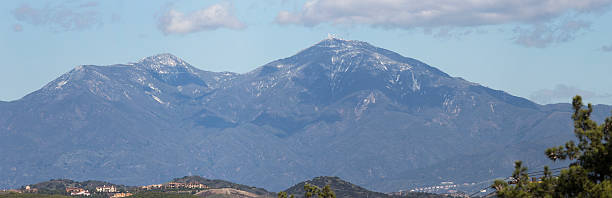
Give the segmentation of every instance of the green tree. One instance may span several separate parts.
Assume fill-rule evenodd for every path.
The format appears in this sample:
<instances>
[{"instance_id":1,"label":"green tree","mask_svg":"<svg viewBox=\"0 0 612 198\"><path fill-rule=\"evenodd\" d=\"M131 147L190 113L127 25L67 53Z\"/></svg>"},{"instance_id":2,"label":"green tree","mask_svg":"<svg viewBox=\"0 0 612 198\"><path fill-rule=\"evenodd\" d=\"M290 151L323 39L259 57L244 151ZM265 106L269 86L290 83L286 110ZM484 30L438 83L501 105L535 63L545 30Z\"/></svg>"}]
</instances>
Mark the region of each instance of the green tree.
<instances>
[{"instance_id":1,"label":"green tree","mask_svg":"<svg viewBox=\"0 0 612 198\"><path fill-rule=\"evenodd\" d=\"M548 167L545 167L544 174L539 183L527 183L521 182L521 179L530 176L519 174L528 170L519 163L516 164L513 176L518 181L511 186L500 180L496 181L491 187L497 190L498 197L612 197L612 143L610 143L612 136L612 117L606 118L603 124L600 125L590 118L593 111L592 105L588 104L585 109L580 96L573 97L572 105L574 110L572 117L574 124L574 132L578 140L578 144L571 140L565 143L565 145L547 149L545 152L548 158L554 161L559 160L575 160L575 162L571 163L568 169L563 169L558 177L553 177Z\"/></svg>"},{"instance_id":2,"label":"green tree","mask_svg":"<svg viewBox=\"0 0 612 198\"><path fill-rule=\"evenodd\" d=\"M332 189L331 189L330 185L326 185L325 187L324 185L323 191L322 189L319 195L320 198L336 198L336 196Z\"/></svg>"},{"instance_id":3,"label":"green tree","mask_svg":"<svg viewBox=\"0 0 612 198\"><path fill-rule=\"evenodd\" d=\"M336 196L334 192L329 185L324 186L324 187L322 190L320 187L306 183L304 186L305 193L305 197L307 198L311 198L314 196L318 197L319 198L336 198Z\"/></svg>"},{"instance_id":4,"label":"green tree","mask_svg":"<svg viewBox=\"0 0 612 198\"><path fill-rule=\"evenodd\" d=\"M313 185L306 183L304 186L305 195L303 195L307 198L312 198L314 196L319 194L320 192L320 188L318 186L314 185Z\"/></svg>"},{"instance_id":5,"label":"green tree","mask_svg":"<svg viewBox=\"0 0 612 198\"><path fill-rule=\"evenodd\" d=\"M508 185L505 181L501 180L496 180L491 187L497 190L497 196L502 198L509 197L532 197L533 195L530 188L531 188L529 181L529 176L527 173L527 168L522 165L522 161L515 161L515 169L513 173L509 183L514 185Z\"/></svg>"},{"instance_id":6,"label":"green tree","mask_svg":"<svg viewBox=\"0 0 612 198\"><path fill-rule=\"evenodd\" d=\"M277 196L279 198L288 198L288 194L286 192L282 191L278 193ZM294 195L290 195L289 198L294 198Z\"/></svg>"},{"instance_id":7,"label":"green tree","mask_svg":"<svg viewBox=\"0 0 612 198\"><path fill-rule=\"evenodd\" d=\"M601 197L599 195L612 195L609 187L612 176L612 144L610 143L612 132L612 117L607 117L602 125L598 125L591 117L593 110L592 104L588 104L586 109L583 108L582 97L576 96L572 103L574 111L572 118L574 122L574 132L578 140L578 144L570 140L563 146L547 149L546 154L548 158L554 161L559 160L576 160L569 168L561 171L556 189L556 196L567 197Z\"/></svg>"},{"instance_id":8,"label":"green tree","mask_svg":"<svg viewBox=\"0 0 612 198\"><path fill-rule=\"evenodd\" d=\"M555 189L555 185L557 181L555 177L553 177L552 173L547 165L544 168L543 175L541 178L540 182L535 184L535 189L533 189L533 195L536 197L552 197L553 194Z\"/></svg>"}]
</instances>

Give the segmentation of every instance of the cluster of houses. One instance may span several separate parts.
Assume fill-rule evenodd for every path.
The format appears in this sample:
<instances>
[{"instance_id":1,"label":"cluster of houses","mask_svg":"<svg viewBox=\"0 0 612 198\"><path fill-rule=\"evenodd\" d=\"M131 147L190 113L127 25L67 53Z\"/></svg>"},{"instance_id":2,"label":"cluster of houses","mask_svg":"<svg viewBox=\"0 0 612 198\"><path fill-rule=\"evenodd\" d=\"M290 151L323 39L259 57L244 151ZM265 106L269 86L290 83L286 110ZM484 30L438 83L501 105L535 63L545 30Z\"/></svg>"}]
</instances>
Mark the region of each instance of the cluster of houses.
<instances>
[{"instance_id":1,"label":"cluster of houses","mask_svg":"<svg viewBox=\"0 0 612 198\"><path fill-rule=\"evenodd\" d=\"M96 192L101 193L107 193L111 195L110 197L113 198L127 197L132 195L132 193L119 193L116 187L111 185L112 186L108 186L104 185L102 186L96 187ZM70 195L75 196L90 196L91 194L89 191L81 188L73 187L66 187L65 189L67 193L70 193Z\"/></svg>"},{"instance_id":2,"label":"cluster of houses","mask_svg":"<svg viewBox=\"0 0 612 198\"><path fill-rule=\"evenodd\" d=\"M454 184L454 182L450 181L444 181L446 182L441 182L440 185L424 187L419 187L406 191L401 190L398 192L394 192L388 194L394 195L401 196L408 194L410 192L417 192L438 193L458 193L457 189L458 185ZM465 184L463 185L467 185L469 184Z\"/></svg>"},{"instance_id":3,"label":"cluster of houses","mask_svg":"<svg viewBox=\"0 0 612 198\"><path fill-rule=\"evenodd\" d=\"M81 188L73 187L66 187L65 189L67 193L70 193L70 195L75 196L89 196L92 194L89 191Z\"/></svg>"},{"instance_id":4,"label":"cluster of houses","mask_svg":"<svg viewBox=\"0 0 612 198\"><path fill-rule=\"evenodd\" d=\"M170 183L158 184L143 186L140 187L145 190L165 189L204 189L209 187L205 185L198 183L186 183L172 182L168 182Z\"/></svg>"},{"instance_id":5,"label":"cluster of houses","mask_svg":"<svg viewBox=\"0 0 612 198\"><path fill-rule=\"evenodd\" d=\"M38 191L38 189L36 188L34 188L28 185L21 189L12 189L4 190L0 191L1 192L5 192L22 193L37 193Z\"/></svg>"},{"instance_id":6,"label":"cluster of houses","mask_svg":"<svg viewBox=\"0 0 612 198\"><path fill-rule=\"evenodd\" d=\"M203 184L197 183L189 183L173 182L169 182L169 183L149 185L139 187L143 190L157 190L155 189L164 190L169 190L174 189L178 190L191 189L208 189L209 187ZM101 193L109 195L113 198L127 197L133 195L132 193L119 192L116 186L110 185L103 185L95 188L95 193ZM72 196L90 196L93 194L88 190L77 187L66 187L64 191ZM26 186L21 189L6 190L0 191L3 192L28 193L37 193L39 190L30 186Z\"/></svg>"},{"instance_id":7,"label":"cluster of houses","mask_svg":"<svg viewBox=\"0 0 612 198\"><path fill-rule=\"evenodd\" d=\"M25 187L24 192L29 193L37 193L38 191L38 189L36 188L30 187L29 185Z\"/></svg>"},{"instance_id":8,"label":"cluster of houses","mask_svg":"<svg viewBox=\"0 0 612 198\"><path fill-rule=\"evenodd\" d=\"M111 193L118 192L115 186L110 186L102 185L104 186L100 186L96 187L96 192L109 193Z\"/></svg>"},{"instance_id":9,"label":"cluster of houses","mask_svg":"<svg viewBox=\"0 0 612 198\"><path fill-rule=\"evenodd\" d=\"M432 192L445 191L449 191L450 188L451 190L457 188L457 185L453 184L449 185L441 185L437 186L423 187L412 189L411 188L410 192Z\"/></svg>"},{"instance_id":10,"label":"cluster of houses","mask_svg":"<svg viewBox=\"0 0 612 198\"><path fill-rule=\"evenodd\" d=\"M128 197L134 194L130 193L115 193L110 197L113 198L117 198Z\"/></svg>"}]
</instances>

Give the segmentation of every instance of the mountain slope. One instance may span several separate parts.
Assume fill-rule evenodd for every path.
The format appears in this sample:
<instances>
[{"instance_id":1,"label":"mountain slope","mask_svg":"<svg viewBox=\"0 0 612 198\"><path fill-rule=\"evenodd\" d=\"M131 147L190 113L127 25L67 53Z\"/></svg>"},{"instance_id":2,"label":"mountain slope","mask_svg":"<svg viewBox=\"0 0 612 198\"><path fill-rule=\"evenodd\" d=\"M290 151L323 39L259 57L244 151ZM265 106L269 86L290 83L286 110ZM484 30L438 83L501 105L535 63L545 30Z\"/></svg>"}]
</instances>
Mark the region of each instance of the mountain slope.
<instances>
[{"instance_id":1,"label":"mountain slope","mask_svg":"<svg viewBox=\"0 0 612 198\"><path fill-rule=\"evenodd\" d=\"M305 184L309 184L317 186L322 188L327 185L329 185L336 195L336 197L356 197L354 198L361 197L383 198L392 197L382 193L370 191L366 189L356 185L352 184L341 179L337 177L316 177L311 180L301 182L285 190L288 195L293 195L297 197L304 197L305 192L304 187Z\"/></svg>"},{"instance_id":2,"label":"mountain slope","mask_svg":"<svg viewBox=\"0 0 612 198\"><path fill-rule=\"evenodd\" d=\"M186 183L196 183L203 184L213 189L225 189L229 188L246 192L251 193L257 196L265 197L274 197L275 193L268 192L264 189L251 186L241 185L243 184L238 184L222 180L214 180L208 179L198 176L184 176L186 177L178 178L174 179L173 182Z\"/></svg>"},{"instance_id":3,"label":"mountain slope","mask_svg":"<svg viewBox=\"0 0 612 198\"><path fill-rule=\"evenodd\" d=\"M105 66L79 66L22 99L0 104L0 186L10 187L52 178L93 179L133 185L163 182L164 178L186 175L199 175L277 190L318 175L336 175L377 191L394 191L451 180L457 183L480 181L511 174L513 160L528 159L528 164L537 167L551 163L544 159L543 152L546 147L560 144L573 137L568 104L542 106L525 99L454 77L424 63L360 41L326 39L290 57L274 61L245 74L201 71L171 54L155 55L134 63ZM601 118L610 114L611 106L596 106L595 116Z\"/></svg>"},{"instance_id":4,"label":"mountain slope","mask_svg":"<svg viewBox=\"0 0 612 198\"><path fill-rule=\"evenodd\" d=\"M305 192L304 187L305 183L306 184L314 185L320 188L329 185L330 187L338 198L397 198L401 197L408 198L434 198L451 197L451 196L435 194L431 193L413 192L402 192L401 195L396 194L394 195L371 191L362 187L356 185L349 182L345 181L338 177L322 176L305 181L301 182L283 191L290 195L300 198L304 197Z\"/></svg>"}]
</instances>

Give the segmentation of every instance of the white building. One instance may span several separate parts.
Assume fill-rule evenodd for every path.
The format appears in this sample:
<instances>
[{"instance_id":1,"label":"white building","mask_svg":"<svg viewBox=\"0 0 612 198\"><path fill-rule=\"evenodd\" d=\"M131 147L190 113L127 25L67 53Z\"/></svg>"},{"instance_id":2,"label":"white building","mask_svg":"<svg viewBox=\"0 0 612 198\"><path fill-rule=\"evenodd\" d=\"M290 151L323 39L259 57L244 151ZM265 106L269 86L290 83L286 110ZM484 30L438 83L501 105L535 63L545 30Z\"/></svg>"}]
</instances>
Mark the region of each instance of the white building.
<instances>
[{"instance_id":1,"label":"white building","mask_svg":"<svg viewBox=\"0 0 612 198\"><path fill-rule=\"evenodd\" d=\"M117 191L116 187L112 186L113 185L109 186L103 185L105 186L100 187L96 187L96 191L99 192L107 192L111 193L113 192L117 192Z\"/></svg>"}]
</instances>

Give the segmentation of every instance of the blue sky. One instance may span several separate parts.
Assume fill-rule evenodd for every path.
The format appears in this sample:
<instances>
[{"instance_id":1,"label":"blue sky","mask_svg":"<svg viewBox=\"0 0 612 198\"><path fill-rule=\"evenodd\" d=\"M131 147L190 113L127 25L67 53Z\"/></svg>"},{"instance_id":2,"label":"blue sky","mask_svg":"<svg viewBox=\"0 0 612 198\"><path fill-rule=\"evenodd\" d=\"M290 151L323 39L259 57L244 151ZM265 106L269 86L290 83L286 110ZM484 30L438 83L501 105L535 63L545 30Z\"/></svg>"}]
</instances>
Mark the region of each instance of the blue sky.
<instances>
[{"instance_id":1,"label":"blue sky","mask_svg":"<svg viewBox=\"0 0 612 198\"><path fill-rule=\"evenodd\" d=\"M244 73L271 61L289 56L327 37L329 32L345 39L360 40L418 59L451 75L543 103L569 102L572 95L581 94L590 102L612 104L612 23L611 0L587 0L577 1L555 0L434 0L428 1L406 0L283 0L118 1L37 0L33 1L4 1L0 11L0 100L6 101L17 100L78 65L90 64L99 65L134 62L144 57L167 52L178 56L200 69L214 71L230 71Z\"/></svg>"}]
</instances>

